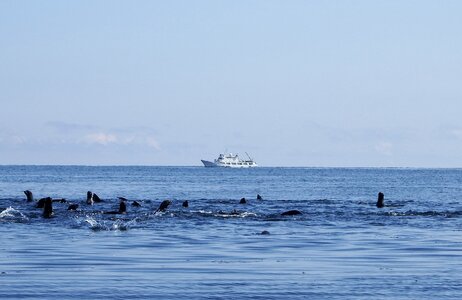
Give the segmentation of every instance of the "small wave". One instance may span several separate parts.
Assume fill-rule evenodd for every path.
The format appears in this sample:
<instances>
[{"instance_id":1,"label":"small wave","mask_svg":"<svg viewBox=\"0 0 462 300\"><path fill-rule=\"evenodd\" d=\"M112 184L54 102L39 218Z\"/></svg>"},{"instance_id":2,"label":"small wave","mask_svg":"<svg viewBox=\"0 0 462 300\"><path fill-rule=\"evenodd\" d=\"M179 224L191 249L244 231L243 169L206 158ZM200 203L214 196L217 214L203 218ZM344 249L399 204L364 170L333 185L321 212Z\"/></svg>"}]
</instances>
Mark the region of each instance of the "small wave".
<instances>
[{"instance_id":1,"label":"small wave","mask_svg":"<svg viewBox=\"0 0 462 300\"><path fill-rule=\"evenodd\" d=\"M16 222L26 222L29 220L24 214L19 211L15 209L10 206L1 212L0 213L0 220Z\"/></svg>"},{"instance_id":2,"label":"small wave","mask_svg":"<svg viewBox=\"0 0 462 300\"><path fill-rule=\"evenodd\" d=\"M130 226L134 221L134 220L126 222L122 220L115 220L114 222L108 221L100 221L96 220L92 217L88 216L85 217L84 223L88 224L90 229L94 231L124 231L128 230Z\"/></svg>"},{"instance_id":3,"label":"small wave","mask_svg":"<svg viewBox=\"0 0 462 300\"><path fill-rule=\"evenodd\" d=\"M94 218L87 216L86 215L86 220L85 218L84 222L89 224L91 226L89 227L94 227L98 225L98 223Z\"/></svg>"},{"instance_id":4,"label":"small wave","mask_svg":"<svg viewBox=\"0 0 462 300\"><path fill-rule=\"evenodd\" d=\"M462 211L452 211L454 212L448 211L418 211L408 210L410 211L402 212L392 211L385 213L385 215L392 216L411 217L415 217L419 216L424 217L444 217L449 218L458 217L462 215Z\"/></svg>"},{"instance_id":5,"label":"small wave","mask_svg":"<svg viewBox=\"0 0 462 300\"><path fill-rule=\"evenodd\" d=\"M120 220L119 219L110 226L110 230L115 230L124 231L128 230L129 226L129 224L128 222L124 222Z\"/></svg>"},{"instance_id":6,"label":"small wave","mask_svg":"<svg viewBox=\"0 0 462 300\"><path fill-rule=\"evenodd\" d=\"M250 212L243 212L241 215L241 217L257 217L257 214Z\"/></svg>"},{"instance_id":7,"label":"small wave","mask_svg":"<svg viewBox=\"0 0 462 300\"><path fill-rule=\"evenodd\" d=\"M227 218L231 217L238 217L242 218L249 217L255 217L257 216L255 213L243 211L238 211L234 210L236 211L226 212L220 211L213 216L217 217Z\"/></svg>"}]
</instances>

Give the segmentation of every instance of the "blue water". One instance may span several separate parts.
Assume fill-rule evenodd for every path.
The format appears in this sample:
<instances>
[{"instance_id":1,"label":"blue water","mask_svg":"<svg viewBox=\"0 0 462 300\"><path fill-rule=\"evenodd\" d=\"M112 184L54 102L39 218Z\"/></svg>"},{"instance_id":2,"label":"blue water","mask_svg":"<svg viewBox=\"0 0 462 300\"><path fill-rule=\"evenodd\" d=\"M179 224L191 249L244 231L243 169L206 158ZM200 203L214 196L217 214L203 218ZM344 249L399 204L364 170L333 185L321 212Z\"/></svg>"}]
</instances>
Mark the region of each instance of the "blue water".
<instances>
[{"instance_id":1,"label":"blue water","mask_svg":"<svg viewBox=\"0 0 462 300\"><path fill-rule=\"evenodd\" d=\"M462 169L261 168L241 170L194 167L97 167L75 166L0 166L0 299L282 299L462 299ZM54 217L46 220L34 203L26 203L23 191L27 189L32 190L36 199L49 196L68 199L67 203L53 203ZM103 211L117 210L119 196L140 202L143 206L136 208L128 201L128 213L124 215L105 215ZM89 190L96 193L105 201L91 206L84 204ZM154 212L165 198L173 201L166 212ZM385 193L385 208L375 208L378 191ZM282 212L295 208L304 214L295 216L281 216ZM66 211L70 202L80 204L78 211ZM248 204L238 204L242 196L248 200ZM181 207L184 200L189 200L189 208ZM257 193L263 196L263 200L256 200ZM264 229L271 234L262 236Z\"/></svg>"}]
</instances>

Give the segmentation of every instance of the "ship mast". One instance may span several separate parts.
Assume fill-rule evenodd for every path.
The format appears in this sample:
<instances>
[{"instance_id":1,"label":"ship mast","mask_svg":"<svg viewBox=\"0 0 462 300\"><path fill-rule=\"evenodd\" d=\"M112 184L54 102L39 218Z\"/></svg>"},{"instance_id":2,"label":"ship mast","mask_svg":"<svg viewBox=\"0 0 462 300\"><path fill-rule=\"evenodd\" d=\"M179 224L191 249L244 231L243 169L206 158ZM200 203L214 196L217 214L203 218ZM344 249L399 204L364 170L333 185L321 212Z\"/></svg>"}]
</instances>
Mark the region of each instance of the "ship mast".
<instances>
[{"instance_id":1,"label":"ship mast","mask_svg":"<svg viewBox=\"0 0 462 300\"><path fill-rule=\"evenodd\" d=\"M250 161L254 161L252 159L247 152L245 152Z\"/></svg>"}]
</instances>

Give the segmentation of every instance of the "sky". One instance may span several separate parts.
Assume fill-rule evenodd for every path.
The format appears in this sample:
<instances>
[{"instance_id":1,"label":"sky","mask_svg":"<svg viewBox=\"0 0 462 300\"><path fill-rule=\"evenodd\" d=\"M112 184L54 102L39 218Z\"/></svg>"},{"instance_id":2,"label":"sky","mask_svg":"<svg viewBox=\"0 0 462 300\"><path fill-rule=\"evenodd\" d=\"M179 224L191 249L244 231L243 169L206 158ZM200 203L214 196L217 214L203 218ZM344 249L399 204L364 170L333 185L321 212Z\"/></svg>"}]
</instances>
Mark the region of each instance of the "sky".
<instances>
[{"instance_id":1,"label":"sky","mask_svg":"<svg viewBox=\"0 0 462 300\"><path fill-rule=\"evenodd\" d=\"M225 151L244 155L247 151L260 166L346 167L462 167L462 1L391 0L375 1L271 1L176 1L31 1L1 0L0 5L0 164L144 165L199 166L201 159L212 160Z\"/></svg>"}]
</instances>

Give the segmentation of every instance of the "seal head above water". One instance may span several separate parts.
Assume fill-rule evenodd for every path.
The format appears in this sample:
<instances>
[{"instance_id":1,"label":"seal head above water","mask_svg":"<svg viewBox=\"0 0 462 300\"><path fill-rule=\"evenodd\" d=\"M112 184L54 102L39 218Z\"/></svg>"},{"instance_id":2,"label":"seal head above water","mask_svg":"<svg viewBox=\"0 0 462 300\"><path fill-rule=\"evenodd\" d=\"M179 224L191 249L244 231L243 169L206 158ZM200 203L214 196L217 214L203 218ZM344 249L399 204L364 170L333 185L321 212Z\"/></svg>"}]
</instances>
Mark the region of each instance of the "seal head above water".
<instances>
[{"instance_id":1,"label":"seal head above water","mask_svg":"<svg viewBox=\"0 0 462 300\"><path fill-rule=\"evenodd\" d=\"M120 200L119 206L119 210L118 211L114 211L102 212L105 214L125 214L126 212L126 205L124 200Z\"/></svg>"},{"instance_id":2,"label":"seal head above water","mask_svg":"<svg viewBox=\"0 0 462 300\"><path fill-rule=\"evenodd\" d=\"M33 194L30 190L26 190L25 192L24 190L24 194L25 194L27 198L27 202L33 202L34 200Z\"/></svg>"},{"instance_id":3,"label":"seal head above water","mask_svg":"<svg viewBox=\"0 0 462 300\"><path fill-rule=\"evenodd\" d=\"M159 211L164 212L168 207L171 203L171 201L169 200L164 200L160 205L158 209L155 212L155 213Z\"/></svg>"},{"instance_id":4,"label":"seal head above water","mask_svg":"<svg viewBox=\"0 0 462 300\"><path fill-rule=\"evenodd\" d=\"M377 208L383 208L384 206L384 194L381 192L379 192L378 195L377 203L376 204Z\"/></svg>"}]
</instances>

